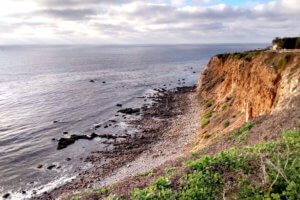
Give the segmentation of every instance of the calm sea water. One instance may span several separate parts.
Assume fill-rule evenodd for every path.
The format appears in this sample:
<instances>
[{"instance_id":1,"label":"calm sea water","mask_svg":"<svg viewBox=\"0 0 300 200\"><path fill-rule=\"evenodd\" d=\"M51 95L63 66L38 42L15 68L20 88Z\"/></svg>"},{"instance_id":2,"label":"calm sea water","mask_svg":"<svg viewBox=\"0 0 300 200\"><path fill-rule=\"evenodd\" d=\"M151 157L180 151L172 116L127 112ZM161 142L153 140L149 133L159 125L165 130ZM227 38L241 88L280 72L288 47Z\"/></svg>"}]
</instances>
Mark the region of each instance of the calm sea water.
<instances>
[{"instance_id":1,"label":"calm sea water","mask_svg":"<svg viewBox=\"0 0 300 200\"><path fill-rule=\"evenodd\" d=\"M13 193L13 198L18 199L28 197L35 187L39 193L77 174L73 171L78 167L89 167L86 163L79 161L94 150L106 148L100 139L89 141L80 140L67 148L59 151L55 149L57 144L52 138L66 137L62 133L67 130L71 134L91 134L94 124L105 123L109 120L117 118L115 114L118 109L115 104L121 103L125 107L137 107L145 103L143 99L135 98L153 92L153 89L165 85L171 88L183 85L178 85L178 79L185 79L185 85L193 85L197 83L201 72L210 57L218 53L246 50L265 46L265 44L236 44L232 45L181 45L159 46L4 46L0 47L0 194L8 192ZM125 123L119 122L117 128L99 129L95 133L118 133L127 128ZM61 166L61 169L48 170L44 168L38 170L36 164L48 165L52 163ZM19 194L23 190L27 191L27 195ZM72 158L69 162L64 160L68 157ZM56 119L59 123L53 123ZM91 83L92 78L95 82Z\"/></svg>"}]
</instances>

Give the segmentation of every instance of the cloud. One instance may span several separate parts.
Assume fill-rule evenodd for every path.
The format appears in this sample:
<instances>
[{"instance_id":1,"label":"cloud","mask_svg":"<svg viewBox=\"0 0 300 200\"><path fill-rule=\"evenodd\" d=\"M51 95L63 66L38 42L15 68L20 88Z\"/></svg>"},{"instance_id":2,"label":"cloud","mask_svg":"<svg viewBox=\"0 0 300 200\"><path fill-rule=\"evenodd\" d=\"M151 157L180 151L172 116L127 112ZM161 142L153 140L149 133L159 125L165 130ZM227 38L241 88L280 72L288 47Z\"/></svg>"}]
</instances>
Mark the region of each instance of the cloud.
<instances>
[{"instance_id":1,"label":"cloud","mask_svg":"<svg viewBox=\"0 0 300 200\"><path fill-rule=\"evenodd\" d=\"M171 4L172 5L176 6L180 6L186 3L186 0L170 0Z\"/></svg>"},{"instance_id":2,"label":"cloud","mask_svg":"<svg viewBox=\"0 0 300 200\"><path fill-rule=\"evenodd\" d=\"M220 3L209 7L204 4L211 0L195 0L191 1L181 0L155 0L151 1L147 0L82 0L28 0L26 4L22 1L2 0L10 3L1 7L0 11L11 10L0 13L0 44L12 42L17 38L22 38L22 41L35 42L46 41L54 41L62 43L178 43L227 42L268 42L277 36L290 36L299 35L300 31L298 24L300 16L300 6L297 0L280 0L263 3L255 3L248 7L233 6Z\"/></svg>"},{"instance_id":3,"label":"cloud","mask_svg":"<svg viewBox=\"0 0 300 200\"><path fill-rule=\"evenodd\" d=\"M90 9L45 9L37 11L32 14L37 15L47 16L51 18L69 20L83 20L87 18L89 17L87 16L91 16L96 14L96 10L92 9L88 8Z\"/></svg>"}]
</instances>

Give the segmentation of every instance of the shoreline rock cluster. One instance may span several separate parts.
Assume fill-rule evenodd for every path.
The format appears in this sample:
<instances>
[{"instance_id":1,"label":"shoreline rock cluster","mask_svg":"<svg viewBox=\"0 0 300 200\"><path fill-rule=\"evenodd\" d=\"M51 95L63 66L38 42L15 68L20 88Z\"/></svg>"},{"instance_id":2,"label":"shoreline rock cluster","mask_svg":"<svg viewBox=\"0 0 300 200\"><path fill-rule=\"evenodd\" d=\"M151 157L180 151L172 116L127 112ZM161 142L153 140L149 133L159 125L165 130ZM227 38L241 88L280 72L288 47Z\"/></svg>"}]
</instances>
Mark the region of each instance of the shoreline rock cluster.
<instances>
[{"instance_id":1,"label":"shoreline rock cluster","mask_svg":"<svg viewBox=\"0 0 300 200\"><path fill-rule=\"evenodd\" d=\"M113 145L114 149L103 151L95 151L83 160L93 164L92 170L84 170L80 172L81 175L76 179L60 187L56 188L52 191L46 193L39 197L34 197L31 199L53 199L61 194L70 190L76 190L82 188L90 187L95 182L108 175L118 168L135 159L140 154L149 148L154 143L159 140L160 140L161 134L170 124L172 118L182 114L186 111L186 106L182 99L182 94L190 93L195 90L196 86L189 87L178 87L172 90L167 90L163 88L155 89L157 92L154 96L149 97L152 101L152 105L146 104L139 108L127 108L119 110L118 112L129 115L138 113L141 117L137 119L130 120L127 122L141 132L132 135L124 134L117 135L103 134L99 135L94 133L90 135L72 135L68 138L59 138L57 149L62 149L72 144L81 139L91 140L97 137L108 139L105 143ZM122 140L118 140L118 138L122 138Z\"/></svg>"}]
</instances>

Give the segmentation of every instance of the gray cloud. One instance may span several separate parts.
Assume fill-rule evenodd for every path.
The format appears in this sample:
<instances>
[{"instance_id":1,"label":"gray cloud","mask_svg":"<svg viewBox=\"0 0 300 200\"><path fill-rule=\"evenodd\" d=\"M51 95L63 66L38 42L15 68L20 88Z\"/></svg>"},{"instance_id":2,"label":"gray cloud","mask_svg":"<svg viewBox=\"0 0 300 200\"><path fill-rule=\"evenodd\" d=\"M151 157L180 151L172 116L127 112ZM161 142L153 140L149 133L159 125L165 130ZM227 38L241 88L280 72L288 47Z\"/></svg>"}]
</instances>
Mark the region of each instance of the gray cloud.
<instances>
[{"instance_id":1,"label":"gray cloud","mask_svg":"<svg viewBox=\"0 0 300 200\"><path fill-rule=\"evenodd\" d=\"M235 7L226 5L219 5L208 7L203 6L202 2L207 0L199 0L199 6L194 6L182 8L175 7L167 4L150 4L145 0L87 0L83 1L79 0L39 0L37 9L31 12L15 14L8 17L21 22L15 23L5 23L0 25L0 33L12 31L24 26L31 27L34 32L40 28L44 28L51 29L55 37L64 39L66 35L72 37L72 41L86 41L81 38L87 38L99 43L112 41L138 43L156 43L160 42L171 43L184 42L188 43L205 42L224 42L225 37L227 42L254 41L269 41L276 36L285 36L299 34L300 30L298 23L300 16L300 9L297 5L297 0L279 0L250 8ZM65 27L59 24L65 21L71 21L77 25ZM134 3L129 7L123 6L128 3ZM42 16L47 18L43 23Z\"/></svg>"},{"instance_id":2,"label":"gray cloud","mask_svg":"<svg viewBox=\"0 0 300 200\"><path fill-rule=\"evenodd\" d=\"M87 17L96 14L96 11L93 9L44 9L35 12L34 15L41 15L48 16L54 18L58 18L66 20L81 20L89 18Z\"/></svg>"},{"instance_id":3,"label":"gray cloud","mask_svg":"<svg viewBox=\"0 0 300 200\"><path fill-rule=\"evenodd\" d=\"M78 6L103 5L114 5L122 3L127 3L135 1L138 1L136 0L37 0L37 2L41 5L55 7L67 7Z\"/></svg>"}]
</instances>

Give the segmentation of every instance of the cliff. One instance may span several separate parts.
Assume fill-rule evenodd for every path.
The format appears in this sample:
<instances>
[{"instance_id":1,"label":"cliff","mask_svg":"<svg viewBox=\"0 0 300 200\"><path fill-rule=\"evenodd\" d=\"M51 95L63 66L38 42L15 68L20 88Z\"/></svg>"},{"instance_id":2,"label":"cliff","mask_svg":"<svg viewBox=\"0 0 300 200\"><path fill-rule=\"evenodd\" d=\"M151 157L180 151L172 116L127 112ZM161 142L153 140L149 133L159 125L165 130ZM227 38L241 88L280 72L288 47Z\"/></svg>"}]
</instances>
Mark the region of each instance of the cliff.
<instances>
[{"instance_id":1,"label":"cliff","mask_svg":"<svg viewBox=\"0 0 300 200\"><path fill-rule=\"evenodd\" d=\"M222 54L212 57L202 73L197 87L197 91L200 105L202 106L203 112L201 117L202 129L199 133L197 139L198 144L193 150L198 150L212 143L212 138L222 137L225 134L239 127L246 122L260 116L267 114L276 114L288 109L295 109L300 107L300 89L299 85L300 73L300 53L283 53L258 50L239 53Z\"/></svg>"}]
</instances>

